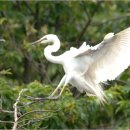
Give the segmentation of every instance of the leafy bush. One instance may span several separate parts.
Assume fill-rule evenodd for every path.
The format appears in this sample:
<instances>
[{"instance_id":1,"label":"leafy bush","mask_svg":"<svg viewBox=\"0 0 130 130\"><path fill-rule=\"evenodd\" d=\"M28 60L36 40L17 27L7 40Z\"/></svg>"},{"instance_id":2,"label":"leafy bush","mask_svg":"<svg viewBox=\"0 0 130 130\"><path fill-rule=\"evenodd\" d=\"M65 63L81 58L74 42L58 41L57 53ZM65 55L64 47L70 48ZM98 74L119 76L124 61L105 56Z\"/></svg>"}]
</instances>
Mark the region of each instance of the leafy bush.
<instances>
[{"instance_id":1,"label":"leafy bush","mask_svg":"<svg viewBox=\"0 0 130 130\"><path fill-rule=\"evenodd\" d=\"M128 98L130 94L130 88L127 86L120 86L116 85L106 90L106 93L109 98L109 101L103 105L99 103L99 100L94 97L91 97L83 96L79 98L74 98L68 88L66 90L60 99L55 101L51 100L47 100L40 102L36 102L32 103L32 101L28 100L26 96L41 97L47 97L53 90L51 86L42 84L37 81L35 81L27 85L19 86L11 86L11 82L4 79L5 78L0 78L1 100L2 110L7 109L5 110L13 111L13 104L15 103L18 96L19 92L23 87L24 91L22 94L20 101L18 105L19 115L20 118L18 126L21 128L36 129L40 128L55 129L60 129L67 128L65 129L88 128L92 128L90 129L99 128L129 128L130 126L129 121L130 123L130 110L130 104ZM7 113L2 113L0 117L0 120L7 121L13 121L14 119L13 114ZM0 127L1 129L6 128L10 129L12 126L10 125L1 123ZM33 112L29 114L24 114L29 112ZM21 117L20 116L24 115L25 116Z\"/></svg>"}]
</instances>

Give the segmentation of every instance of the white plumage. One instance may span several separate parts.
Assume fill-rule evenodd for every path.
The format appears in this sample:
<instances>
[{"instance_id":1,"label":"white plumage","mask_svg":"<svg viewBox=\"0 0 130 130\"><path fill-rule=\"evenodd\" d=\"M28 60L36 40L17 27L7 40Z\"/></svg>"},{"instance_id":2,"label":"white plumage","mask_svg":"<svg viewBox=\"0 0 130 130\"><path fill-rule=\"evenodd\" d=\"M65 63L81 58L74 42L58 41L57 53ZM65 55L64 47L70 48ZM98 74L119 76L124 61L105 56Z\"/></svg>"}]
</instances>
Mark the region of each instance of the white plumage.
<instances>
[{"instance_id":1,"label":"white plumage","mask_svg":"<svg viewBox=\"0 0 130 130\"><path fill-rule=\"evenodd\" d=\"M114 33L110 33L105 36L102 42L95 46L91 47L84 42L79 49L72 47L71 47L69 51L67 51L61 55L59 56L53 56L52 53L58 51L60 47L60 42L57 36L52 34L49 34L43 37L39 40L33 43L45 43L52 42L53 44L46 47L44 51L45 57L51 62L60 64L64 67L65 74L60 82L58 86L52 94L51 96L54 96L58 89L62 86L64 86L63 87L59 95L59 97L62 93L66 85L69 83L77 88L80 92L84 92L84 90L87 94L91 94L96 96L101 100L99 101L104 101L105 99L104 100L105 95L101 86L100 87L100 83L108 80L112 80L114 79L124 71L130 64L130 28L128 28L114 35Z\"/></svg>"}]
</instances>

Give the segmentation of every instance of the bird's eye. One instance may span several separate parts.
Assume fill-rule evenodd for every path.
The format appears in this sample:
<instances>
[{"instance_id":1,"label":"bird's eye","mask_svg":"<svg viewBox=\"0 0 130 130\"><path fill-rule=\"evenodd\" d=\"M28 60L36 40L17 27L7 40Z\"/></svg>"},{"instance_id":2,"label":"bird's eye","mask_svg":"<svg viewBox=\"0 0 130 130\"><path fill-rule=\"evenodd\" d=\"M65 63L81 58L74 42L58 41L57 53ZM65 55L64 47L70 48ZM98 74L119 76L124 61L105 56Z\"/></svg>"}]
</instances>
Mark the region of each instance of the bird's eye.
<instances>
[{"instance_id":1,"label":"bird's eye","mask_svg":"<svg viewBox=\"0 0 130 130\"><path fill-rule=\"evenodd\" d=\"M47 38L42 39L45 40L47 40Z\"/></svg>"}]
</instances>

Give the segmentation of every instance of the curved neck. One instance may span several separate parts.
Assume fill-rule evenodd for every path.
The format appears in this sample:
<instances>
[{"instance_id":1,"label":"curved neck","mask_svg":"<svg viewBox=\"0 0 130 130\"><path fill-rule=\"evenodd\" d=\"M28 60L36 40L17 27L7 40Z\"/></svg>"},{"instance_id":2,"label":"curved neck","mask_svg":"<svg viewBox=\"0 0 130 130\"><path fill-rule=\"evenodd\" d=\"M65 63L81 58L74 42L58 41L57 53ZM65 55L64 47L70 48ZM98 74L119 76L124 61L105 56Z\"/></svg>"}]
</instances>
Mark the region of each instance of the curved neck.
<instances>
[{"instance_id":1,"label":"curved neck","mask_svg":"<svg viewBox=\"0 0 130 130\"><path fill-rule=\"evenodd\" d=\"M61 64L61 60L60 56L53 56L52 54L53 52L57 52L59 50L60 46L60 42L58 38L57 38L53 40L53 45L48 45L44 50L44 54L47 60L53 63L56 63Z\"/></svg>"}]
</instances>

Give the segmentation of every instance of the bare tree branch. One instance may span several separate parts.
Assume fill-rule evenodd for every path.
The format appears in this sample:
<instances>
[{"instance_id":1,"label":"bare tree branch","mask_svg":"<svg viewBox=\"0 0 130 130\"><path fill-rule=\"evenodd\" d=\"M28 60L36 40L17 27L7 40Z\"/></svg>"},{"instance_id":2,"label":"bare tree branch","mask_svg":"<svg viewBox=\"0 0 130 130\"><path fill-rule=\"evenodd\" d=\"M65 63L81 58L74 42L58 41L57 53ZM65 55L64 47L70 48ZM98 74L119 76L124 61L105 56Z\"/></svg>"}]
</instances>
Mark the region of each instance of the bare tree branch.
<instances>
[{"instance_id":1,"label":"bare tree branch","mask_svg":"<svg viewBox=\"0 0 130 130\"><path fill-rule=\"evenodd\" d=\"M13 124L15 122L9 121L1 121L0 119L0 123L6 123Z\"/></svg>"},{"instance_id":2,"label":"bare tree branch","mask_svg":"<svg viewBox=\"0 0 130 130\"><path fill-rule=\"evenodd\" d=\"M12 129L12 130L16 130L20 128L22 128L27 125L31 125L30 124L42 121L52 116L51 114L51 116L47 116L47 115L44 117L39 118L35 118L31 119L33 118L26 119L26 117L24 120L20 120L23 119L25 117L34 113L39 113L50 112L55 113L59 111L60 109L59 107L57 110L57 108L54 110L34 110L27 112L22 115L19 116L19 111L18 111L21 106L20 107L18 105L20 102L20 100L23 95L22 94L25 89L22 89L19 93L17 98L16 101L13 106L14 110L14 111L3 110L2 108L2 104L1 107L0 112L6 112L4 113L14 114L14 121L1 121L0 119L0 123L6 123L13 124ZM47 100L57 100L59 97L58 96L56 97L39 98L35 98L30 96L23 96L25 97L29 99L30 100L32 100L31 104L33 103L37 103ZM26 120L26 124L24 121ZM22 107L26 107L24 106L22 106ZM30 104L29 102L28 104Z\"/></svg>"},{"instance_id":3,"label":"bare tree branch","mask_svg":"<svg viewBox=\"0 0 130 130\"><path fill-rule=\"evenodd\" d=\"M56 111L50 110L33 110L31 111L30 111L26 113L25 113L19 117L17 121L26 116L33 113L37 113L48 112L56 112L60 110L54 110Z\"/></svg>"},{"instance_id":4,"label":"bare tree branch","mask_svg":"<svg viewBox=\"0 0 130 130\"><path fill-rule=\"evenodd\" d=\"M25 95L27 96L25 96L24 94L24 98L25 97L29 100L41 102L41 101L50 100L57 100L61 97L59 95L54 97L49 97L43 98L39 98L35 97L37 98L30 96Z\"/></svg>"},{"instance_id":5,"label":"bare tree branch","mask_svg":"<svg viewBox=\"0 0 130 130\"><path fill-rule=\"evenodd\" d=\"M91 17L87 14L89 16L88 19L88 20L85 25L81 32L77 37L76 43L78 44L78 43L88 28L92 21L94 16L99 8L100 7L100 3L102 2L98 2L97 4L97 8L95 10L91 15ZM85 10L85 12L86 12L86 11Z\"/></svg>"},{"instance_id":6,"label":"bare tree branch","mask_svg":"<svg viewBox=\"0 0 130 130\"><path fill-rule=\"evenodd\" d=\"M19 103L21 96L21 95L24 90L23 88L19 93L17 100L16 98L16 103L15 101L13 108L14 106L14 124L12 130L17 130L18 121L18 117L17 114L18 116L18 111L17 104Z\"/></svg>"},{"instance_id":7,"label":"bare tree branch","mask_svg":"<svg viewBox=\"0 0 130 130\"><path fill-rule=\"evenodd\" d=\"M53 116L45 116L47 117L39 118L27 119L25 119L29 121L23 125L19 126L18 129L21 128L22 128L27 125L29 125L33 123L39 122L49 118Z\"/></svg>"},{"instance_id":8,"label":"bare tree branch","mask_svg":"<svg viewBox=\"0 0 130 130\"><path fill-rule=\"evenodd\" d=\"M15 112L13 111L4 110L0 108L0 113L10 113L11 114Z\"/></svg>"}]
</instances>

